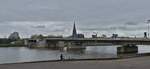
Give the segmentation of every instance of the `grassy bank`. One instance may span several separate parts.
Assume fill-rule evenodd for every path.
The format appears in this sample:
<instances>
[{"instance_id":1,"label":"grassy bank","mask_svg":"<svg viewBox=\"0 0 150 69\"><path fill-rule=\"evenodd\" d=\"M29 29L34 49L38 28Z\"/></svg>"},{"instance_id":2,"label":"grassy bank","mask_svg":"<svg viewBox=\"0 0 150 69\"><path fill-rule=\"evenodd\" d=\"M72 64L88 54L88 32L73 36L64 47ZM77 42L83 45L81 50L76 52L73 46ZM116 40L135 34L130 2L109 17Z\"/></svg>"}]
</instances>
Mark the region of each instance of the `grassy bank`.
<instances>
[{"instance_id":1,"label":"grassy bank","mask_svg":"<svg viewBox=\"0 0 150 69\"><path fill-rule=\"evenodd\" d=\"M18 44L0 44L0 47L24 47L26 45Z\"/></svg>"}]
</instances>

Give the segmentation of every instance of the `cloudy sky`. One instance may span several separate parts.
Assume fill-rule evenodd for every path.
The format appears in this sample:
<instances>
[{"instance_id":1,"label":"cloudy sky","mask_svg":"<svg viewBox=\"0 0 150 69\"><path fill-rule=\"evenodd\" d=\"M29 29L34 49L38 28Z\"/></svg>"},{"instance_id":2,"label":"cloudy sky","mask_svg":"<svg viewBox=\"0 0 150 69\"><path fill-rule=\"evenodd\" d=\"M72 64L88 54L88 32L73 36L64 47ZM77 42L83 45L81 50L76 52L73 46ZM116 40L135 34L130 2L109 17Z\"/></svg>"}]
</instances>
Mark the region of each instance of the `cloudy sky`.
<instances>
[{"instance_id":1,"label":"cloudy sky","mask_svg":"<svg viewBox=\"0 0 150 69\"><path fill-rule=\"evenodd\" d=\"M73 20L76 20L76 23L78 30L79 33L83 33L87 36L90 36L94 32L98 32L99 35L104 34L105 34L109 35L113 33L117 33L121 36L135 36L135 35L139 36L143 36L143 31L147 31L147 27L146 20L150 19L150 0L0 0L0 37L6 37L11 33L15 31L19 32L22 38L23 37L28 37L33 34L37 34L54 35L70 35L72 30Z\"/></svg>"}]
</instances>

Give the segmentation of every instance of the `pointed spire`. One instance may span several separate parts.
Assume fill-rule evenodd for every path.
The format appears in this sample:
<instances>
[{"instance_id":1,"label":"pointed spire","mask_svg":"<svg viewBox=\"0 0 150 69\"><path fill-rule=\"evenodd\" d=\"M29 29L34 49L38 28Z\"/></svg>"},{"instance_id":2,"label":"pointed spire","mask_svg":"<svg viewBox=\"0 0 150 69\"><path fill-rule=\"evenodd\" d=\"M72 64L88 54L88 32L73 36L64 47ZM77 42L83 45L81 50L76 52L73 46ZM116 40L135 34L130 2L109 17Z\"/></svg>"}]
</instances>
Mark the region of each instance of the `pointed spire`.
<instances>
[{"instance_id":1,"label":"pointed spire","mask_svg":"<svg viewBox=\"0 0 150 69\"><path fill-rule=\"evenodd\" d=\"M76 27L75 22L74 20L74 23L73 30L72 37L76 37L77 35Z\"/></svg>"}]
</instances>

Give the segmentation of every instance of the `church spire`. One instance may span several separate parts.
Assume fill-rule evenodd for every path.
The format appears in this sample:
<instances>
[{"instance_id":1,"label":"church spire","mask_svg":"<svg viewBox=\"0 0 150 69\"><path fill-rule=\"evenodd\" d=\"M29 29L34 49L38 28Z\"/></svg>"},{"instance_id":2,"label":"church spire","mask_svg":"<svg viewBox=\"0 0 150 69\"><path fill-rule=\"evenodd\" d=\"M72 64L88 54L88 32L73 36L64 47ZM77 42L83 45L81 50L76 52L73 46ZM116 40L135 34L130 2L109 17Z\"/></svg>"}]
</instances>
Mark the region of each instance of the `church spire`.
<instances>
[{"instance_id":1,"label":"church spire","mask_svg":"<svg viewBox=\"0 0 150 69\"><path fill-rule=\"evenodd\" d=\"M74 23L73 30L72 37L77 37L77 33L76 29L75 20Z\"/></svg>"}]
</instances>

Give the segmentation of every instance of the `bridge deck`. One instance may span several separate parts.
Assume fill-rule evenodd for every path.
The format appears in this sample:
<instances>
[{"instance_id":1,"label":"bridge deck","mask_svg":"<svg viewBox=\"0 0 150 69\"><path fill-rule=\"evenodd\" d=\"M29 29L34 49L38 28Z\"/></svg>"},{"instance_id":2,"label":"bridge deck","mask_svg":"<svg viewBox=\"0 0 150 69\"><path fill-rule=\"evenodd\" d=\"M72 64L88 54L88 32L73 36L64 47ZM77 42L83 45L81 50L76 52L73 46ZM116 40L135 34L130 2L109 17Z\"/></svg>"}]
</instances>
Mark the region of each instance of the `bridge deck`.
<instances>
[{"instance_id":1,"label":"bridge deck","mask_svg":"<svg viewBox=\"0 0 150 69\"><path fill-rule=\"evenodd\" d=\"M71 42L71 41L77 43L81 43L79 44L84 43L89 43L87 44L94 43L92 44L97 43L111 43L115 45L130 44L145 45L150 45L150 39L148 38L47 38L43 39L47 41L45 42L52 42L56 43L60 41ZM32 40L31 38L30 40Z\"/></svg>"},{"instance_id":2,"label":"bridge deck","mask_svg":"<svg viewBox=\"0 0 150 69\"><path fill-rule=\"evenodd\" d=\"M104 41L102 40L111 41L150 41L150 39L146 38L46 38L46 40L60 41Z\"/></svg>"}]
</instances>

